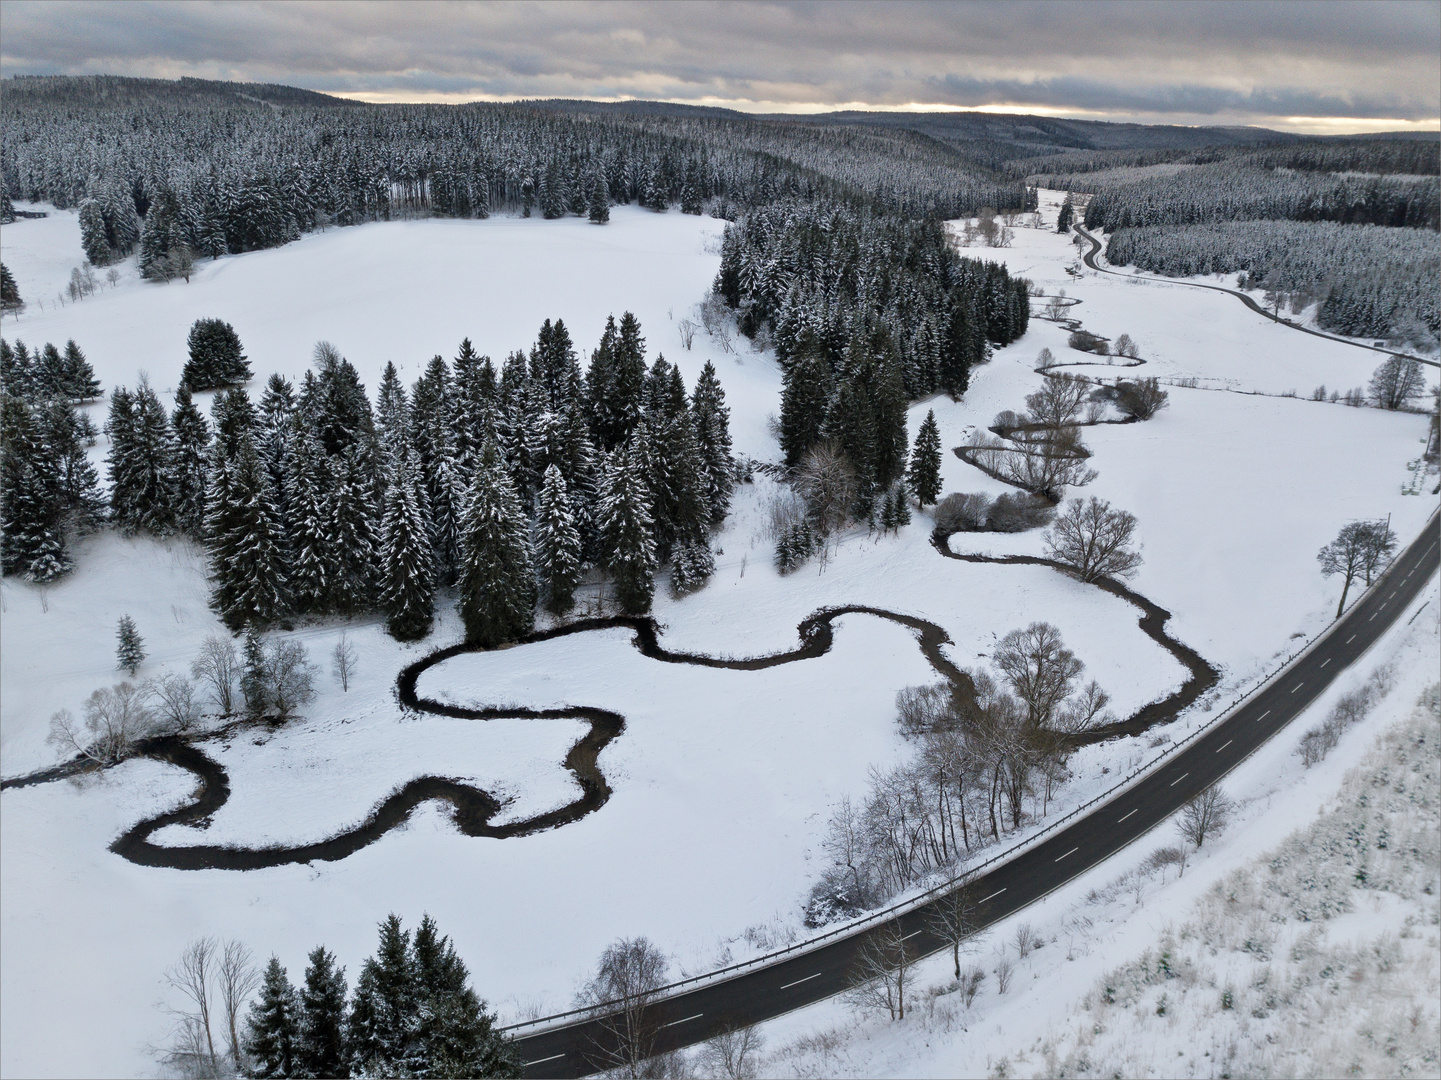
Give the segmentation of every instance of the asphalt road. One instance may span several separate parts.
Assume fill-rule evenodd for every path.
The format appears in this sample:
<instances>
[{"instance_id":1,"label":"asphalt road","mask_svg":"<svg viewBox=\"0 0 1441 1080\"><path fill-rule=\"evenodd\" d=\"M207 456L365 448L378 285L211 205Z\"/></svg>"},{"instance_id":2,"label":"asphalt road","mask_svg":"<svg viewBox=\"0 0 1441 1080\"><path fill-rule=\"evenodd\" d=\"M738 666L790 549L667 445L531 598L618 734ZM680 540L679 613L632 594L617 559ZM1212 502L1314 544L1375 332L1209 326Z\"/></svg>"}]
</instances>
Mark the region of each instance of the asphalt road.
<instances>
[{"instance_id":1,"label":"asphalt road","mask_svg":"<svg viewBox=\"0 0 1441 1080\"><path fill-rule=\"evenodd\" d=\"M1235 289L1166 277L1159 275L1150 275L1155 279L1175 284L1225 293L1238 299L1254 312L1274 322L1299 332L1389 356L1394 355L1413 360L1428 366L1441 368L1441 363L1427 358L1415 356L1384 347L1378 347L1310 328L1284 318L1267 310L1252 297ZM1093 246L1081 257L1087 267L1098 272L1123 277L1129 276L1099 265L1095 259L1101 252L1101 242L1081 226L1075 224L1074 231L1088 241Z\"/></svg>"},{"instance_id":2,"label":"asphalt road","mask_svg":"<svg viewBox=\"0 0 1441 1080\"><path fill-rule=\"evenodd\" d=\"M1062 886L1162 823L1189 799L1214 784L1305 709L1403 615L1439 566L1438 515L1433 514L1420 536L1401 553L1383 577L1306 652L1175 757L1072 825L969 884L981 928L1004 918ZM647 1026L656 1025L655 1052L662 1052L697 1043L729 1027L755 1024L837 994L850 987L857 955L871 929L791 957L653 1003ZM578 1077L612 1066L613 1035L606 1024L593 1020L516 1035L526 1077ZM928 929L932 909L925 906L894 919L919 957L949 947Z\"/></svg>"}]
</instances>

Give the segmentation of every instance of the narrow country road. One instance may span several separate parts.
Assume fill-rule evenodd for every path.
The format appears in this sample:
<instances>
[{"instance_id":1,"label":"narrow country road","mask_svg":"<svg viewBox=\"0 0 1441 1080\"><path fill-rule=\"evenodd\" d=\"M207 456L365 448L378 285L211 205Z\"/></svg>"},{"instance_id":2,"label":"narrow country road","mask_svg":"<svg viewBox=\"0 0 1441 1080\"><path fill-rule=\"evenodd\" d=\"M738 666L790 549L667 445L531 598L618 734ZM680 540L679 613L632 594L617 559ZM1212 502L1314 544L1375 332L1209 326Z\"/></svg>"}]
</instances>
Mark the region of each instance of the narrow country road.
<instances>
[{"instance_id":1,"label":"narrow country road","mask_svg":"<svg viewBox=\"0 0 1441 1080\"><path fill-rule=\"evenodd\" d=\"M967 885L978 902L978 925L985 927L1042 898L1145 834L1206 788L1217 782L1309 706L1343 670L1358 660L1407 610L1441 564L1436 513L1372 588L1310 648L1212 726L1185 749L1082 818ZM731 1027L764 1021L844 991L851 983L856 957L875 926L690 989L683 988L651 1005L646 1028L655 1030L655 1053L692 1045ZM615 1065L613 1025L586 1019L540 1029L524 1024L513 1030L528 1077L578 1077ZM905 911L887 925L898 925L919 956L930 955L948 946L929 929L933 904Z\"/></svg>"}]
</instances>

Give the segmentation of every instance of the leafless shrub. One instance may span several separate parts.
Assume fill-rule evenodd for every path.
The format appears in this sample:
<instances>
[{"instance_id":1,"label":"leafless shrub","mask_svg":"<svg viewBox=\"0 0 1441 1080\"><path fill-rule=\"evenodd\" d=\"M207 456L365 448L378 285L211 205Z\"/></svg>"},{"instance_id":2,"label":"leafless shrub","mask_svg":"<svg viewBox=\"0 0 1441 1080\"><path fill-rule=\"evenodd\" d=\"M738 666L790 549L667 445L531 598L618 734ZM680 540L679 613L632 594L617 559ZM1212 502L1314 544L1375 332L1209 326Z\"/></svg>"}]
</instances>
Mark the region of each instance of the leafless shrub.
<instances>
[{"instance_id":1,"label":"leafless shrub","mask_svg":"<svg viewBox=\"0 0 1441 1080\"><path fill-rule=\"evenodd\" d=\"M952 707L950 686L945 683L906 687L896 694L897 719L903 734L908 738L916 738L925 734L954 727L957 719Z\"/></svg>"},{"instance_id":2,"label":"leafless shrub","mask_svg":"<svg viewBox=\"0 0 1441 1080\"><path fill-rule=\"evenodd\" d=\"M1058 517L1044 538L1048 557L1067 565L1084 581L1093 581L1102 576L1131 577L1142 562L1139 552L1132 548L1137 519L1127 511L1112 508L1108 502L1093 497L1086 501L1073 500L1067 512Z\"/></svg>"},{"instance_id":3,"label":"leafless shrub","mask_svg":"<svg viewBox=\"0 0 1441 1080\"><path fill-rule=\"evenodd\" d=\"M968 1009L972 1006L985 980L985 973L983 969L977 966L971 966L961 977L959 981L959 993L963 1002Z\"/></svg>"},{"instance_id":4,"label":"leafless shrub","mask_svg":"<svg viewBox=\"0 0 1441 1080\"><path fill-rule=\"evenodd\" d=\"M1185 854L1182 848L1175 846L1166 846L1158 849L1149 856L1145 864L1146 869L1151 872L1163 871L1168 867L1174 865L1183 865L1185 860Z\"/></svg>"},{"instance_id":5,"label":"leafless shrub","mask_svg":"<svg viewBox=\"0 0 1441 1080\"><path fill-rule=\"evenodd\" d=\"M996 498L987 511L986 528L992 532L1013 533L1027 531L1049 524L1054 514L1054 506L1044 498L1027 492L1015 493L1004 493Z\"/></svg>"},{"instance_id":6,"label":"leafless shrub","mask_svg":"<svg viewBox=\"0 0 1441 1080\"><path fill-rule=\"evenodd\" d=\"M212 635L207 637L202 645L200 655L191 665L192 678L208 685L217 708L224 715L231 715L235 710L236 688L241 672L241 664L236 648L230 639Z\"/></svg>"},{"instance_id":7,"label":"leafless shrub","mask_svg":"<svg viewBox=\"0 0 1441 1080\"><path fill-rule=\"evenodd\" d=\"M683 347L689 352L692 348L694 336L699 327L693 320L684 316L678 323L677 327Z\"/></svg>"},{"instance_id":8,"label":"leafless shrub","mask_svg":"<svg viewBox=\"0 0 1441 1080\"><path fill-rule=\"evenodd\" d=\"M952 493L945 496L937 506L935 512L936 531L946 534L967 531L980 531L985 527L990 501L986 495L975 493Z\"/></svg>"},{"instance_id":9,"label":"leafless shrub","mask_svg":"<svg viewBox=\"0 0 1441 1080\"><path fill-rule=\"evenodd\" d=\"M1013 938L1019 957L1024 960L1036 946L1036 935L1030 923L1021 923L1015 929Z\"/></svg>"},{"instance_id":10,"label":"leafless shrub","mask_svg":"<svg viewBox=\"0 0 1441 1080\"><path fill-rule=\"evenodd\" d=\"M1105 339L1084 330L1075 330L1068 336L1068 344L1071 348L1100 355L1109 355L1109 345Z\"/></svg>"},{"instance_id":11,"label":"leafless shrub","mask_svg":"<svg viewBox=\"0 0 1441 1080\"><path fill-rule=\"evenodd\" d=\"M1115 387L1115 398L1118 408L1126 415L1140 421L1150 420L1155 414L1169 405L1169 393L1161 387L1157 379L1151 378L1134 381L1122 381Z\"/></svg>"},{"instance_id":12,"label":"leafless shrub","mask_svg":"<svg viewBox=\"0 0 1441 1080\"><path fill-rule=\"evenodd\" d=\"M1177 823L1177 827L1183 838L1199 850L1206 838L1222 831L1226 826L1234 809L1234 804L1218 785L1213 785L1189 801L1183 808Z\"/></svg>"},{"instance_id":13,"label":"leafless shrub","mask_svg":"<svg viewBox=\"0 0 1441 1080\"><path fill-rule=\"evenodd\" d=\"M995 970L998 994L1005 994L1009 987L1014 971L1014 965L1012 961L1004 957L998 961Z\"/></svg>"},{"instance_id":14,"label":"leafless shrub","mask_svg":"<svg viewBox=\"0 0 1441 1080\"><path fill-rule=\"evenodd\" d=\"M149 695L129 682L123 682L112 687L95 690L85 704L83 726L76 722L69 710L62 709L52 716L48 741L66 754L78 754L104 766L119 762L131 743L155 733L155 716L146 703Z\"/></svg>"},{"instance_id":15,"label":"leafless shrub","mask_svg":"<svg viewBox=\"0 0 1441 1080\"><path fill-rule=\"evenodd\" d=\"M180 733L190 731L199 720L201 711L194 681L179 674L170 674L161 678L148 680L144 686L155 706L161 722L167 729Z\"/></svg>"},{"instance_id":16,"label":"leafless shrub","mask_svg":"<svg viewBox=\"0 0 1441 1080\"><path fill-rule=\"evenodd\" d=\"M698 1056L698 1063L713 1075L724 1077L728 1080L750 1080L758 1075L759 1061L764 1049L764 1040L757 1028L751 1026L729 1028L704 1043Z\"/></svg>"}]
</instances>

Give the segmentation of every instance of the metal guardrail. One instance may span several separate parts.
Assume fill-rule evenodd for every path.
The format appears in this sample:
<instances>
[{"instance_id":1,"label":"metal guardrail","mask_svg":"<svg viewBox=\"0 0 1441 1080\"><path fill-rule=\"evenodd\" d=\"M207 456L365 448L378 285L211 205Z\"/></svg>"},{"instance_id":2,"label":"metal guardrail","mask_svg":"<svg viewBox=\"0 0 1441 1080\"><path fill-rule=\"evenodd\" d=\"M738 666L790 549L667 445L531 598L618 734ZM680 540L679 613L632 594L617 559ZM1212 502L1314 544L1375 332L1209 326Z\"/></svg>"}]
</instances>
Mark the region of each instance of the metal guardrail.
<instances>
[{"instance_id":1,"label":"metal guardrail","mask_svg":"<svg viewBox=\"0 0 1441 1080\"><path fill-rule=\"evenodd\" d=\"M1096 796L1026 838L957 875L914 896L792 945L707 973L682 979L655 989L655 1004L680 991L721 983L752 970L813 951L832 942L862 933L868 929L917 909L978 876L981 871L1007 863L1085 813L1119 795L1139 779L1163 766L1179 751L1229 717L1237 707L1278 679L1289 667L1331 633L1340 622L1339 616L1316 634L1210 720ZM538 1034L546 1030L567 1026L568 1021L599 1016L624 1003L619 999L500 1027L506 1033ZM1346 609L1348 613L1381 585L1402 552L1395 554L1369 586L1359 592ZM1436 517L1427 519L1427 529Z\"/></svg>"}]
</instances>

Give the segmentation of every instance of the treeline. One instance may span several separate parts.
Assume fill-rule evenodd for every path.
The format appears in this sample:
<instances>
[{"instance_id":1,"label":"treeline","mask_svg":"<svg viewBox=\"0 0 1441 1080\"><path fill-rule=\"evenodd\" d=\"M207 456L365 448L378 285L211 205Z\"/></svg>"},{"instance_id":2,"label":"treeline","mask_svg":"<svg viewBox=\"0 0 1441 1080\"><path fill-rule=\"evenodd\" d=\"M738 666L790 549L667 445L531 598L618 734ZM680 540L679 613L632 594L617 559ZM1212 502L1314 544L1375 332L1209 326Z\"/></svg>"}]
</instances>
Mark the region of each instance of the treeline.
<instances>
[{"instance_id":1,"label":"treeline","mask_svg":"<svg viewBox=\"0 0 1441 1080\"><path fill-rule=\"evenodd\" d=\"M0 567L5 575L20 574L40 583L52 581L72 568L69 539L95 527L105 518L106 502L87 452L97 434L88 417L75 406L100 395L100 387L81 349L71 340L63 351L50 343L33 352L20 341L14 347L0 338Z\"/></svg>"},{"instance_id":2,"label":"treeline","mask_svg":"<svg viewBox=\"0 0 1441 1080\"><path fill-rule=\"evenodd\" d=\"M1441 152L1436 139L1388 138L1342 140L1321 138L1305 140L1288 140L1261 147L1237 146L1214 146L1197 149L1171 148L1099 150L1058 153L1010 161L1004 170L1010 175L1029 178L1044 187L1071 187L1051 182L1056 178L1102 172L1125 167L1142 167L1165 163L1201 165L1224 161L1263 169L1286 169L1304 172L1435 176L1441 173ZM1078 184L1077 190L1091 190L1084 184Z\"/></svg>"},{"instance_id":3,"label":"treeline","mask_svg":"<svg viewBox=\"0 0 1441 1080\"><path fill-rule=\"evenodd\" d=\"M1085 209L1085 227L1112 231L1127 227L1159 225L1174 226L1248 220L1327 221L1431 229L1441 228L1441 181L1434 177L1412 178L1341 175L1263 169L1241 162L1223 162L1159 176L1111 182L1077 182L1074 187L1095 192Z\"/></svg>"},{"instance_id":4,"label":"treeline","mask_svg":"<svg viewBox=\"0 0 1441 1080\"><path fill-rule=\"evenodd\" d=\"M324 342L299 387L274 374L257 403L239 386L217 393L208 422L183 385L169 417L149 385L112 392L109 417L110 521L127 532L186 532L203 539L210 552L214 607L232 629L264 627L295 616L383 612L390 632L402 640L422 637L431 626L437 589L455 587L470 639L492 645L530 631L538 601L560 615L571 608L586 565L606 568L623 611L648 611L660 568L670 562L672 587L680 593L703 585L714 569L708 535L726 516L734 479L727 406L713 367L707 363L692 392L663 356L648 365L639 323L630 313L609 322L584 375L564 322L545 322L531 353L513 352L499 368L463 341L452 364L437 355L409 391L388 364L373 407L355 367ZM6 392L6 448L22 477L53 468L50 437L7 419L69 407L63 400L25 398ZM30 573L36 556L11 541L46 527L63 538L63 519L30 520L30 503L8 497L5 518L7 572ZM98 514L98 494L91 469L81 505Z\"/></svg>"},{"instance_id":5,"label":"treeline","mask_svg":"<svg viewBox=\"0 0 1441 1080\"><path fill-rule=\"evenodd\" d=\"M1106 258L1115 265L1134 265L1155 273L1177 277L1243 272L1249 285L1291 297L1294 311L1319 300L1317 318L1319 325L1349 336L1402 336L1423 344L1441 334L1441 300L1436 287L1441 278L1441 237L1432 232L1317 222L1256 221L1121 229L1108 238Z\"/></svg>"},{"instance_id":6,"label":"treeline","mask_svg":"<svg viewBox=\"0 0 1441 1080\"><path fill-rule=\"evenodd\" d=\"M709 117L641 116L545 108L544 104L442 106L254 107L249 104L130 102L97 94L82 106L50 82L8 81L0 116L0 180L9 196L82 207L89 255L97 263L128 253L150 233L146 266L180 246L200 257L275 246L328 223L343 225L417 214L480 218L499 209L556 218L613 203L700 213L707 204L722 217L788 197L810 200L823 197L909 217L957 217L983 206L1033 208L1035 195L1021 183L968 167L944 147L909 132Z\"/></svg>"},{"instance_id":7,"label":"treeline","mask_svg":"<svg viewBox=\"0 0 1441 1080\"><path fill-rule=\"evenodd\" d=\"M903 476L907 455L906 402L941 389L958 397L968 385L970 367L987 360L991 344L1005 345L1023 335L1030 319L1026 280L1011 278L1003 265L959 257L938 221L915 222L851 211L836 204L784 204L760 209L726 228L715 290L737 314L741 331L773 346L785 372L779 435L787 466L797 467L814 446L833 440L852 472L863 518L877 495Z\"/></svg>"}]
</instances>

